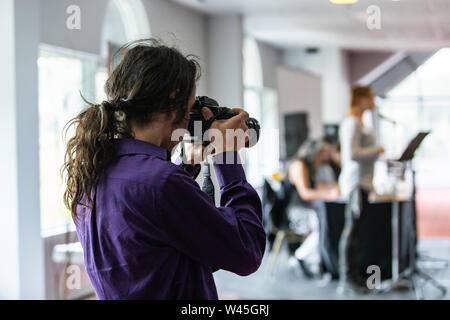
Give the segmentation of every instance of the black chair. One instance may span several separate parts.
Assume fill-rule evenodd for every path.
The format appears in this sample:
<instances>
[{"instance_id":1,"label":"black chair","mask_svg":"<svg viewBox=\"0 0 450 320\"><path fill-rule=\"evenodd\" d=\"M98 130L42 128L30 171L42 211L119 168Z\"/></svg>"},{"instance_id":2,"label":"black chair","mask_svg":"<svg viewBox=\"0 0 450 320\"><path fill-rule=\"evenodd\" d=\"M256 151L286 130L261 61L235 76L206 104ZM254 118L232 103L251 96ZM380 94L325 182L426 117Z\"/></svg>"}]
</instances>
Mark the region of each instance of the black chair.
<instances>
[{"instance_id":1,"label":"black chair","mask_svg":"<svg viewBox=\"0 0 450 320\"><path fill-rule=\"evenodd\" d=\"M264 220L264 224L270 248L270 253L269 272L272 274L275 268L279 254L284 243L298 246L304 241L305 236L299 234L294 230L289 227L289 221L286 210L290 195L287 193L283 183L281 185L280 191L275 192L269 182L265 179L263 187L263 195L262 199Z\"/></svg>"}]
</instances>

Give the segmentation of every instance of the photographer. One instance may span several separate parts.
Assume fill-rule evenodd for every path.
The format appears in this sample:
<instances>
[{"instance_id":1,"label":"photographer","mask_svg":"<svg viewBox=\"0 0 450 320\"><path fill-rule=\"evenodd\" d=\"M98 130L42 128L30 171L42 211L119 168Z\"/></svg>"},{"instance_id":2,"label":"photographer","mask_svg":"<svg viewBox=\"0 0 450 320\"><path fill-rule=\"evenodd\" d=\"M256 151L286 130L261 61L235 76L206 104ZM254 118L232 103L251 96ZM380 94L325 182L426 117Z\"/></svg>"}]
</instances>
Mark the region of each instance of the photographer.
<instances>
[{"instance_id":1,"label":"photographer","mask_svg":"<svg viewBox=\"0 0 450 320\"><path fill-rule=\"evenodd\" d=\"M68 141L64 169L67 180L65 203L71 211L84 252L86 270L99 299L218 299L213 277L213 270L222 269L241 275L251 274L259 268L265 248L265 235L261 220L261 205L258 195L247 181L241 164L235 162L239 158L235 141L223 141L215 151L214 159L221 160L232 153L235 163L216 161L214 165L221 193L221 207L217 208L192 177L195 167L185 170L170 161L170 153L179 141L172 141L171 136L174 130L187 128L190 111L194 105L199 66L193 56L184 56L177 50L163 45L154 40L139 41L128 52L106 82L105 90L109 100L97 105L91 105L70 122L76 127L76 135ZM226 129L246 129L247 113L241 109L232 109L237 115L227 120L215 120L210 127L220 131L224 138ZM210 109L204 108L200 111L206 120L212 116Z\"/></svg>"}]
</instances>

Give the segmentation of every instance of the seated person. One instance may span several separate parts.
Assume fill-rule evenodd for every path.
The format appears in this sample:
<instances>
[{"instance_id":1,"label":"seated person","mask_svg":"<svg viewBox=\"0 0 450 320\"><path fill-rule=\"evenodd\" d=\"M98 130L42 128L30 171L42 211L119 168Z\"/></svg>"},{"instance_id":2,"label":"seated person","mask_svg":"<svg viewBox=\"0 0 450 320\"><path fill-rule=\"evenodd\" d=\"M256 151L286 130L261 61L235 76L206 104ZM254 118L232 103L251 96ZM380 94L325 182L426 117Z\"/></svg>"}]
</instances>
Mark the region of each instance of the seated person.
<instances>
[{"instance_id":1,"label":"seated person","mask_svg":"<svg viewBox=\"0 0 450 320\"><path fill-rule=\"evenodd\" d=\"M295 255L299 262L306 276L310 277L315 274L320 274L319 236L318 219L314 204L314 200L323 200L332 201L338 199L340 195L340 191L337 182L337 177L330 163L333 159L337 159L335 152L330 144L320 140L305 142L300 148L295 159L289 164L288 169L287 176L284 182L286 190L288 204L287 209L287 215L290 222L290 227L301 234L307 234L307 238L296 251Z\"/></svg>"},{"instance_id":2,"label":"seated person","mask_svg":"<svg viewBox=\"0 0 450 320\"><path fill-rule=\"evenodd\" d=\"M341 161L340 146L339 141L329 138L325 138L324 140L327 145L330 146L331 151L331 155L330 160L327 164L332 168L334 175L334 177L339 177L341 170Z\"/></svg>"}]
</instances>

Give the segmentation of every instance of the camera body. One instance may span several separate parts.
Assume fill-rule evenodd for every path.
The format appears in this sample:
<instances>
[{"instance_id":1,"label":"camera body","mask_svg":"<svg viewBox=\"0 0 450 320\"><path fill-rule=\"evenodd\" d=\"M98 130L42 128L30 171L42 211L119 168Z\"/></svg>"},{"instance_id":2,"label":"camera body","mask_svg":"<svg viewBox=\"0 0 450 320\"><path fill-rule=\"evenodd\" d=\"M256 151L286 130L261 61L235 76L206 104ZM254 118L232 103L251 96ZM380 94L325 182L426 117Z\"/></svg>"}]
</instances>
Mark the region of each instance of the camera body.
<instances>
[{"instance_id":1,"label":"camera body","mask_svg":"<svg viewBox=\"0 0 450 320\"><path fill-rule=\"evenodd\" d=\"M220 106L217 101L206 96L198 96L190 113L190 120L187 128L191 136L190 141L202 141L204 134L210 127L213 121L218 120L223 120L228 119L236 115L236 114L231 108ZM250 147L256 144L259 139L260 131L260 124L255 118L250 118L246 120L246 124L249 129L249 142L246 143L246 147ZM213 115L212 119L206 120L201 113L202 107L208 107L212 111ZM201 136L199 136L200 132L195 132L194 127L196 121L201 121Z\"/></svg>"}]
</instances>

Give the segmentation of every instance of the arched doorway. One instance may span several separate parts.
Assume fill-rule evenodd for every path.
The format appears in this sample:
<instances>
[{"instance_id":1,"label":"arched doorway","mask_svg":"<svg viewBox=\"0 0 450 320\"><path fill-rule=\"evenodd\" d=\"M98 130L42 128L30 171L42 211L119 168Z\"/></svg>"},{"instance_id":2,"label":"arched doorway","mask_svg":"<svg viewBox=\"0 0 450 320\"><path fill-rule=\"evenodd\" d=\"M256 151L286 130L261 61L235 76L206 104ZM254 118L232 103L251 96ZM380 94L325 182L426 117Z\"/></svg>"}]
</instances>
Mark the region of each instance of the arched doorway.
<instances>
[{"instance_id":1,"label":"arched doorway","mask_svg":"<svg viewBox=\"0 0 450 320\"><path fill-rule=\"evenodd\" d=\"M129 42L150 37L151 35L150 27L145 8L141 0L130 0L126 1L116 0L110 0L107 6L103 23L101 41L101 57L109 64L114 65L113 54L123 45Z\"/></svg>"}]
</instances>

